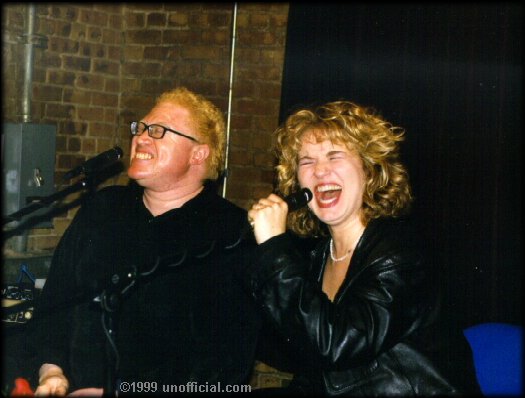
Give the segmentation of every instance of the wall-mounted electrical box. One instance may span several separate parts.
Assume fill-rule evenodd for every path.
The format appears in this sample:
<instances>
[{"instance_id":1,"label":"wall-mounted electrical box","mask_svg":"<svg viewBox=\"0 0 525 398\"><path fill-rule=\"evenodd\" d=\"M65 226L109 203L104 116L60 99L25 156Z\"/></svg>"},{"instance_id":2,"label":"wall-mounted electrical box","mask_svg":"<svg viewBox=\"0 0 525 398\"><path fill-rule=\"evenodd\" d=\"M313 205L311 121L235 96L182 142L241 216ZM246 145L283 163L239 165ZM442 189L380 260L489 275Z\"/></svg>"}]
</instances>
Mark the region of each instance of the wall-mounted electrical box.
<instances>
[{"instance_id":1,"label":"wall-mounted electrical box","mask_svg":"<svg viewBox=\"0 0 525 398\"><path fill-rule=\"evenodd\" d=\"M52 125L27 123L4 123L2 134L2 174L3 180L2 213L4 220L10 215L29 205L34 200L51 195L55 192L54 182L56 135L56 126ZM46 228L53 228L52 220L43 220L31 227ZM46 213L49 209L45 207L23 217L20 221Z\"/></svg>"}]
</instances>

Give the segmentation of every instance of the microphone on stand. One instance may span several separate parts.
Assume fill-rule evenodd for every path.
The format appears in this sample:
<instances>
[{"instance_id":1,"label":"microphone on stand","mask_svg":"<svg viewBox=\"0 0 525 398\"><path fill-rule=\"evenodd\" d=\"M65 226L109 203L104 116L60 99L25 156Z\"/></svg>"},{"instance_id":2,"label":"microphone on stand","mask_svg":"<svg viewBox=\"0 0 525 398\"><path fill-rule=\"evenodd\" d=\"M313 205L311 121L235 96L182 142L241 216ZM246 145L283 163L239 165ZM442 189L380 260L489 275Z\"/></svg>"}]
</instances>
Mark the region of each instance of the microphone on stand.
<instances>
[{"instance_id":1,"label":"microphone on stand","mask_svg":"<svg viewBox=\"0 0 525 398\"><path fill-rule=\"evenodd\" d=\"M80 165L73 169L69 171L64 175L63 179L70 179L75 177L81 174L89 174L103 169L107 167L111 164L115 162L122 157L123 153L122 149L116 145L115 147L100 154L86 161Z\"/></svg>"}]
</instances>

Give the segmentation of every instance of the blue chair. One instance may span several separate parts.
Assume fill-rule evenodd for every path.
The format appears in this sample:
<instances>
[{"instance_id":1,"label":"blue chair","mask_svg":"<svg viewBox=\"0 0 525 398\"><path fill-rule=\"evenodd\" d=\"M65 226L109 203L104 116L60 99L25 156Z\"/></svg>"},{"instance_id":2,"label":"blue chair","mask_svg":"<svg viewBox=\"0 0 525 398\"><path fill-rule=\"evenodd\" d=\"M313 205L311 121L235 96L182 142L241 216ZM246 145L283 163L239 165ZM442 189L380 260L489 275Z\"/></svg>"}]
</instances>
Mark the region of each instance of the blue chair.
<instances>
[{"instance_id":1,"label":"blue chair","mask_svg":"<svg viewBox=\"0 0 525 398\"><path fill-rule=\"evenodd\" d=\"M503 323L482 323L465 328L464 333L472 349L477 377L482 393L487 396L492 395L511 395L522 396L523 390L522 376L523 364L522 326Z\"/></svg>"}]
</instances>

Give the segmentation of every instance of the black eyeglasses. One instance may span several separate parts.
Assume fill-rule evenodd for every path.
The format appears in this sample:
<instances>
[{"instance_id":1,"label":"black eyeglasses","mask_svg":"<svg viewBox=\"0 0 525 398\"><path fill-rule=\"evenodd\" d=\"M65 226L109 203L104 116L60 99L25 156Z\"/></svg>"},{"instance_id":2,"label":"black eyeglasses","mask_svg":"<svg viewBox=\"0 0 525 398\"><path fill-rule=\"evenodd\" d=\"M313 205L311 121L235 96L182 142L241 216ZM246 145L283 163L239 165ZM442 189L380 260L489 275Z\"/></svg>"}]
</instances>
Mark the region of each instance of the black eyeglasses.
<instances>
[{"instance_id":1,"label":"black eyeglasses","mask_svg":"<svg viewBox=\"0 0 525 398\"><path fill-rule=\"evenodd\" d=\"M143 122L137 122L135 121L130 124L131 135L136 136L140 136L147 129L148 134L151 138L158 139L162 139L167 131L171 132L175 134L186 138L198 143L198 140L195 138L184 134L172 129L156 124L148 125Z\"/></svg>"}]
</instances>

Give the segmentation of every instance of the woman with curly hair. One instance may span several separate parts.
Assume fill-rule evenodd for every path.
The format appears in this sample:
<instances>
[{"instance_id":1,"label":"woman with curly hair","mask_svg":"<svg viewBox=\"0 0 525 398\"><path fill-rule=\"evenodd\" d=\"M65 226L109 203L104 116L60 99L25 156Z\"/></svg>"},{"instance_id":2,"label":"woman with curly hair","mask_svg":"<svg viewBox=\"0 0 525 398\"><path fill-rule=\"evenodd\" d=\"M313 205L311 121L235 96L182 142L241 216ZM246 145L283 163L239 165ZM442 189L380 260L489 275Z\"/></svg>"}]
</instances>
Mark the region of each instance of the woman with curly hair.
<instances>
[{"instance_id":1,"label":"woman with curly hair","mask_svg":"<svg viewBox=\"0 0 525 398\"><path fill-rule=\"evenodd\" d=\"M306 207L289 214L287 202L274 193L256 202L248 213L258 245L256 263L249 271L253 294L270 320L293 350L300 367L288 389L308 394L373 396L390 395L454 395L479 394L470 347L460 329L444 319L433 267L425 257L406 216L413 198L406 169L400 160L399 145L404 137L404 130L386 121L372 109L347 101L335 101L314 108L295 111L275 133L279 192L288 195L303 188L311 190L313 198ZM297 245L293 235L316 238L316 243L308 253Z\"/></svg>"}]
</instances>

